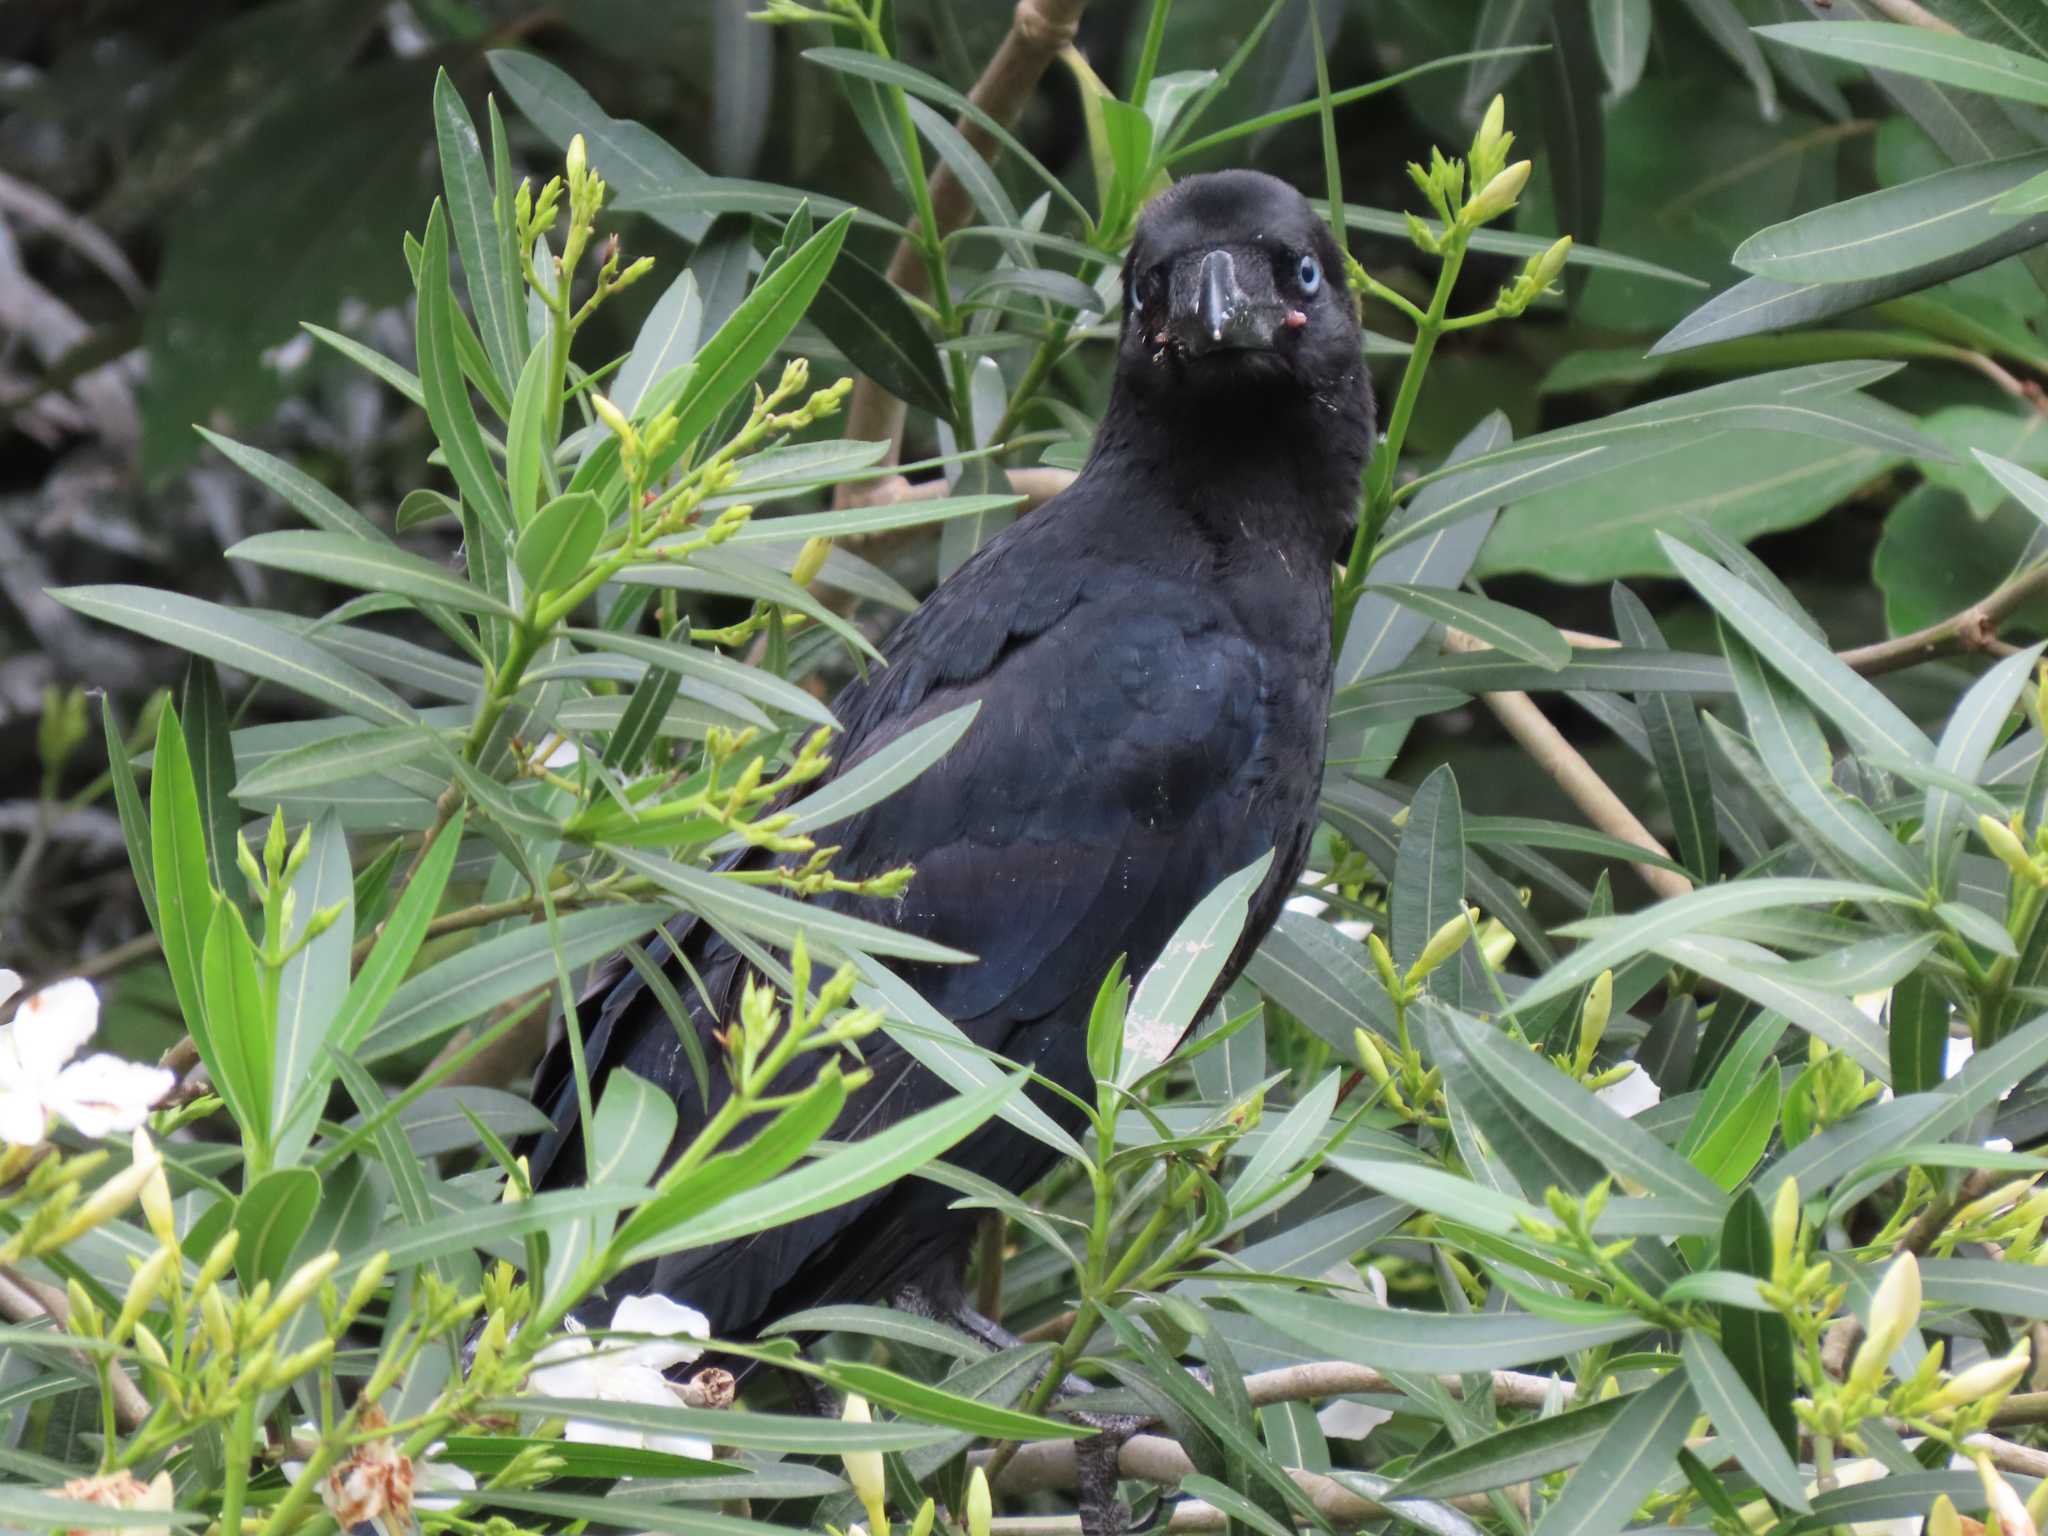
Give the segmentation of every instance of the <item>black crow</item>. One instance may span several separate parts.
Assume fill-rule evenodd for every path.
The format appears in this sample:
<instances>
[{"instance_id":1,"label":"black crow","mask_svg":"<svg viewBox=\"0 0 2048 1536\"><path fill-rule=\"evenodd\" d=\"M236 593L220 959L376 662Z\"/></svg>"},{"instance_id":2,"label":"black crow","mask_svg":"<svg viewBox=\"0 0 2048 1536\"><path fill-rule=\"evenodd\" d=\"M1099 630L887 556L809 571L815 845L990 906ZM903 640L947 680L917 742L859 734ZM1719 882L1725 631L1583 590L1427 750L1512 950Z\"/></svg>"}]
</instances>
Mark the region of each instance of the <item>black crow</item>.
<instances>
[{"instance_id":1,"label":"black crow","mask_svg":"<svg viewBox=\"0 0 2048 1536\"><path fill-rule=\"evenodd\" d=\"M821 897L979 957L973 964L907 966L906 979L977 1042L1092 1098L1084 1037L1093 997L1119 955L1140 975L1195 904L1225 876L1277 849L1223 978L1227 985L1273 922L1308 855L1322 777L1331 671L1331 573L1352 527L1375 422L1358 321L1331 232L1294 189L1261 173L1234 171L1187 178L1147 206L1123 270L1125 303L1112 392L1089 463L1069 488L992 539L892 633L883 666L838 697L840 768L970 700L982 707L963 740L913 784L831 831L837 873L856 879L909 863L916 875L896 910ZM665 1292L704 1312L718 1336L741 1339L778 1316L825 1303L918 1296L938 1314L956 1311L976 1215L950 1211L951 1192L913 1176L860 1201L721 1248L672 1254L617 1282L624 1290ZM587 1037L591 1080L621 1066L672 1092L681 1112L675 1151L697 1134L707 1114L671 1022L636 976L619 968ZM873 1080L850 1097L835 1136L869 1135L951 1092L879 1034L864 1044ZM536 1182L562 1186L583 1176L567 1048L557 1045L539 1070L535 1099L555 1123L531 1154ZM949 1160L1016 1192L1042 1178L1054 1154L1010 1125L994 1120L955 1147ZM708 991L730 1018L747 970L740 956L703 923L679 938ZM1041 1107L1072 1130L1072 1108L1045 1094ZM713 1017L696 1019L712 1060Z\"/></svg>"}]
</instances>

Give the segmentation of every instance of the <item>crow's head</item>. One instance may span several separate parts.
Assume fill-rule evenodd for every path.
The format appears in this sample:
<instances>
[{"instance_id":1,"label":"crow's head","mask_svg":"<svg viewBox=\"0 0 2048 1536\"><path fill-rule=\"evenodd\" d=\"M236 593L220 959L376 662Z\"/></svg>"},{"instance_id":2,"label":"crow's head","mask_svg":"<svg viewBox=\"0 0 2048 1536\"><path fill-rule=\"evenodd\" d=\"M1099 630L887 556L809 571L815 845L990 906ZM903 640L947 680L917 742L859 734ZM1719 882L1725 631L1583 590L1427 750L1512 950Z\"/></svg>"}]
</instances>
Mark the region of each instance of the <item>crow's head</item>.
<instances>
[{"instance_id":1,"label":"crow's head","mask_svg":"<svg viewBox=\"0 0 2048 1536\"><path fill-rule=\"evenodd\" d=\"M1189 177L1156 198L1142 214L1124 269L1125 305L1118 371L1148 394L1164 386L1183 396L1298 389L1331 403L1330 391L1365 394L1360 330L1337 247L1326 224L1292 186L1260 172L1236 170Z\"/></svg>"}]
</instances>

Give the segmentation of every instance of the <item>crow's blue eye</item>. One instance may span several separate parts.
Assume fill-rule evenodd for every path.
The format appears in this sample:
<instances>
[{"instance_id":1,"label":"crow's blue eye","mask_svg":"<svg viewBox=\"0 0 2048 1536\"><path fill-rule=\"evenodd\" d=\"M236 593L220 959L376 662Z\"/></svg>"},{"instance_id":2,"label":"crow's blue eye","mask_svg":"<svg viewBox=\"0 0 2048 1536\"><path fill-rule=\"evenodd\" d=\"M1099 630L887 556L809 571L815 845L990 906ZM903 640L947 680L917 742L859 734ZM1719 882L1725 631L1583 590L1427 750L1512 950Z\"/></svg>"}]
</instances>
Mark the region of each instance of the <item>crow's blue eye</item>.
<instances>
[{"instance_id":1,"label":"crow's blue eye","mask_svg":"<svg viewBox=\"0 0 2048 1536\"><path fill-rule=\"evenodd\" d=\"M1304 254L1301 259L1297 274L1299 286L1305 294L1313 294L1319 289L1322 279L1322 273L1316 258L1312 255Z\"/></svg>"}]
</instances>

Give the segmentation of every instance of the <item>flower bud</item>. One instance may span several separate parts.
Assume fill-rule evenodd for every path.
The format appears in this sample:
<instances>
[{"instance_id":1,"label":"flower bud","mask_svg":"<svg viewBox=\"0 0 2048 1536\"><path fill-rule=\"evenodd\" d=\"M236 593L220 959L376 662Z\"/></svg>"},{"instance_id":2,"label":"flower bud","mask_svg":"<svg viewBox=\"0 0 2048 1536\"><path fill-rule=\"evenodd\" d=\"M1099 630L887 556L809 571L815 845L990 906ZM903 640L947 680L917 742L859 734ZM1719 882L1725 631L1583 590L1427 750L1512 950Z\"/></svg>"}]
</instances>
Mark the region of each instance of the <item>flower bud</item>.
<instances>
[{"instance_id":1,"label":"flower bud","mask_svg":"<svg viewBox=\"0 0 2048 1536\"><path fill-rule=\"evenodd\" d=\"M573 136L566 152L565 168L567 181L574 195L575 189L579 188L587 173L587 150L584 138L580 133Z\"/></svg>"},{"instance_id":2,"label":"flower bud","mask_svg":"<svg viewBox=\"0 0 2048 1536\"><path fill-rule=\"evenodd\" d=\"M134 1326L134 1344L137 1351L147 1365L160 1370L167 1370L170 1365L169 1357L162 1343L146 1325L138 1323Z\"/></svg>"},{"instance_id":3,"label":"flower bud","mask_svg":"<svg viewBox=\"0 0 2048 1536\"><path fill-rule=\"evenodd\" d=\"M133 1153L130 1165L105 1181L73 1212L49 1241L51 1246L60 1246L118 1216L132 1203L152 1176L162 1174L162 1158L144 1129L138 1126L133 1135Z\"/></svg>"},{"instance_id":4,"label":"flower bud","mask_svg":"<svg viewBox=\"0 0 2048 1536\"><path fill-rule=\"evenodd\" d=\"M1800 1219L1800 1202L1796 1181L1788 1176L1781 1181L1773 1203L1770 1219L1774 1276L1788 1272L1788 1266L1796 1260L1796 1249Z\"/></svg>"},{"instance_id":5,"label":"flower bud","mask_svg":"<svg viewBox=\"0 0 2048 1536\"><path fill-rule=\"evenodd\" d=\"M1979 836L1991 853L2007 866L2015 876L2037 886L2044 884L2042 873L2010 824L2002 822L1987 814L1978 816L1977 825Z\"/></svg>"},{"instance_id":6,"label":"flower bud","mask_svg":"<svg viewBox=\"0 0 2048 1536\"><path fill-rule=\"evenodd\" d=\"M1973 1456L1973 1461L1983 1487L1991 1519L1986 1522L1987 1530L1994 1521L2001 1529L2004 1536L2037 1536L2036 1525L2026 1505L1984 1452L1978 1451Z\"/></svg>"},{"instance_id":7,"label":"flower bud","mask_svg":"<svg viewBox=\"0 0 2048 1536\"><path fill-rule=\"evenodd\" d=\"M139 1201L150 1229L161 1246L176 1256L181 1250L167 1177L160 1161L153 1173L143 1182L139 1195Z\"/></svg>"},{"instance_id":8,"label":"flower bud","mask_svg":"<svg viewBox=\"0 0 2048 1536\"><path fill-rule=\"evenodd\" d=\"M805 541L790 572L790 578L798 587L808 587L822 568L831 549L831 542L827 539L815 536Z\"/></svg>"},{"instance_id":9,"label":"flower bud","mask_svg":"<svg viewBox=\"0 0 2048 1536\"><path fill-rule=\"evenodd\" d=\"M138 1269L132 1278L126 1293L123 1306L110 1337L117 1343L124 1340L145 1314L161 1289L166 1272L176 1256L170 1248L158 1248Z\"/></svg>"},{"instance_id":10,"label":"flower bud","mask_svg":"<svg viewBox=\"0 0 2048 1536\"><path fill-rule=\"evenodd\" d=\"M882 1452L871 1450L843 1452L842 1460L847 1477L869 1518L871 1531L878 1536L887 1529L884 1463ZM872 1420L866 1400L858 1394L850 1394L844 1406L841 1420L854 1424L870 1424Z\"/></svg>"},{"instance_id":11,"label":"flower bud","mask_svg":"<svg viewBox=\"0 0 2048 1536\"><path fill-rule=\"evenodd\" d=\"M992 1522L992 1500L985 1470L977 1465L972 1472L965 1499L965 1517L968 1536L989 1536Z\"/></svg>"},{"instance_id":12,"label":"flower bud","mask_svg":"<svg viewBox=\"0 0 2048 1536\"><path fill-rule=\"evenodd\" d=\"M215 1352L224 1355L231 1353L234 1345L234 1329L226 1304L218 1287L209 1287L200 1298L201 1321L209 1343Z\"/></svg>"},{"instance_id":13,"label":"flower bud","mask_svg":"<svg viewBox=\"0 0 2048 1536\"><path fill-rule=\"evenodd\" d=\"M908 1536L929 1536L935 1522L936 1508L935 1500L928 1497L923 1503L914 1517L909 1528Z\"/></svg>"},{"instance_id":14,"label":"flower bud","mask_svg":"<svg viewBox=\"0 0 2048 1536\"><path fill-rule=\"evenodd\" d=\"M1376 971L1384 988L1391 997L1400 998L1406 990L1400 981L1391 954L1377 931L1367 933L1367 946Z\"/></svg>"},{"instance_id":15,"label":"flower bud","mask_svg":"<svg viewBox=\"0 0 2048 1536\"><path fill-rule=\"evenodd\" d=\"M1431 936L1405 977L1406 983L1412 987L1427 977L1462 949L1470 933L1470 922L1462 910L1458 915L1444 922Z\"/></svg>"},{"instance_id":16,"label":"flower bud","mask_svg":"<svg viewBox=\"0 0 2048 1536\"><path fill-rule=\"evenodd\" d=\"M1949 1218L1948 1227L1952 1232L1984 1219L2009 1205L2014 1205L2026 1197L2040 1176L2035 1175L2012 1181L1964 1205Z\"/></svg>"},{"instance_id":17,"label":"flower bud","mask_svg":"<svg viewBox=\"0 0 2048 1536\"><path fill-rule=\"evenodd\" d=\"M239 1242L239 1232L231 1228L217 1240L203 1262L193 1284L193 1295L197 1297L212 1289L231 1265Z\"/></svg>"},{"instance_id":18,"label":"flower bud","mask_svg":"<svg viewBox=\"0 0 2048 1536\"><path fill-rule=\"evenodd\" d=\"M1925 1536L1963 1536L1959 1514L1949 1495L1937 1496L1930 1510L1925 1527ZM2048 1487L2048 1482L2044 1482L2042 1487Z\"/></svg>"},{"instance_id":19,"label":"flower bud","mask_svg":"<svg viewBox=\"0 0 2048 1536\"><path fill-rule=\"evenodd\" d=\"M1881 1378L1890 1359L1914 1329L1921 1309L1922 1290L1916 1257L1908 1249L1893 1260L1877 1290L1871 1308L1868 1332L1854 1357L1848 1379L1849 1387L1869 1392Z\"/></svg>"},{"instance_id":20,"label":"flower bud","mask_svg":"<svg viewBox=\"0 0 2048 1536\"><path fill-rule=\"evenodd\" d=\"M1548 288L1562 273L1573 245L1573 238L1567 235L1558 239L1547 250L1531 260L1526 270L1529 279L1539 293Z\"/></svg>"},{"instance_id":21,"label":"flower bud","mask_svg":"<svg viewBox=\"0 0 2048 1536\"><path fill-rule=\"evenodd\" d=\"M1479 928L1479 947L1487 968L1497 972L1502 970L1517 944L1514 935L1496 918L1488 918Z\"/></svg>"},{"instance_id":22,"label":"flower bud","mask_svg":"<svg viewBox=\"0 0 2048 1536\"><path fill-rule=\"evenodd\" d=\"M1468 229L1475 228L1499 217L1514 207L1531 174L1532 161L1522 160L1506 167L1487 182L1464 208L1459 221Z\"/></svg>"},{"instance_id":23,"label":"flower bud","mask_svg":"<svg viewBox=\"0 0 2048 1536\"><path fill-rule=\"evenodd\" d=\"M1479 128L1472 142L1470 158L1477 165L1483 165L1492 157L1504 153L1502 142L1504 136L1504 97L1497 93L1488 105Z\"/></svg>"},{"instance_id":24,"label":"flower bud","mask_svg":"<svg viewBox=\"0 0 2048 1536\"><path fill-rule=\"evenodd\" d=\"M330 1250L304 1263L289 1277L259 1317L254 1330L254 1337L261 1340L284 1325L318 1290L339 1265L340 1255L335 1250Z\"/></svg>"},{"instance_id":25,"label":"flower bud","mask_svg":"<svg viewBox=\"0 0 2048 1536\"><path fill-rule=\"evenodd\" d=\"M1384 1085L1391 1080L1391 1075L1383 1056L1372 1036L1362 1028L1355 1028L1354 1033L1355 1048L1362 1067L1376 1084Z\"/></svg>"},{"instance_id":26,"label":"flower bud","mask_svg":"<svg viewBox=\"0 0 2048 1536\"><path fill-rule=\"evenodd\" d=\"M593 391L590 397L591 408L609 430L620 439L622 454L629 457L637 456L639 449L639 437L633 426L615 404L603 395Z\"/></svg>"},{"instance_id":27,"label":"flower bud","mask_svg":"<svg viewBox=\"0 0 2048 1536\"><path fill-rule=\"evenodd\" d=\"M1613 975L1611 969L1602 971L1591 983L1580 1015L1576 1062L1581 1072L1593 1061L1611 1017L1613 996Z\"/></svg>"},{"instance_id":28,"label":"flower bud","mask_svg":"<svg viewBox=\"0 0 2048 1536\"><path fill-rule=\"evenodd\" d=\"M1430 229L1426 223L1413 213L1408 213L1406 217L1408 235L1412 243L1425 254L1440 255L1442 251L1442 243L1440 237Z\"/></svg>"},{"instance_id":29,"label":"flower bud","mask_svg":"<svg viewBox=\"0 0 2048 1536\"><path fill-rule=\"evenodd\" d=\"M2031 1360L2031 1342L2023 1337L2014 1349L2002 1357L1981 1362L1953 1376L1925 1405L1928 1411L1937 1412L1986 1403L1995 1406L2023 1377Z\"/></svg>"}]
</instances>

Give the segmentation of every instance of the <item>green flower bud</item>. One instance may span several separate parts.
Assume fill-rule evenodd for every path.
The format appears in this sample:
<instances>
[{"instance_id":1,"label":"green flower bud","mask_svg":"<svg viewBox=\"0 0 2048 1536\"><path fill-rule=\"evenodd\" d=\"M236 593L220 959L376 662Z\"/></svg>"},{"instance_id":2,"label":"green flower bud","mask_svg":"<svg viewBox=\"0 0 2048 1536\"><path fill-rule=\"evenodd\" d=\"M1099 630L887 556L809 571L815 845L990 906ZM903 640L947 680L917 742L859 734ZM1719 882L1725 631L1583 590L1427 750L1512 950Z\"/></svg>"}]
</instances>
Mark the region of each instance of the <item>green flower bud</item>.
<instances>
[{"instance_id":1,"label":"green flower bud","mask_svg":"<svg viewBox=\"0 0 2048 1536\"><path fill-rule=\"evenodd\" d=\"M1789 1176L1781 1181L1773 1202L1770 1220L1773 1259L1772 1276L1789 1275L1791 1266L1797 1259L1797 1240L1800 1221L1800 1201L1796 1181Z\"/></svg>"},{"instance_id":2,"label":"green flower bud","mask_svg":"<svg viewBox=\"0 0 2048 1536\"><path fill-rule=\"evenodd\" d=\"M1976 1405L1996 1406L2023 1377L2031 1361L2031 1341L2023 1337L2011 1352L2002 1357L1982 1362L1953 1376L1923 1407L1928 1413L1941 1413Z\"/></svg>"},{"instance_id":3,"label":"green flower bud","mask_svg":"<svg viewBox=\"0 0 2048 1536\"><path fill-rule=\"evenodd\" d=\"M1853 1390L1872 1391L1882 1377L1890 1359L1915 1327L1921 1310L1922 1290L1916 1257L1909 1249L1893 1260L1879 1286L1872 1304L1868 1331L1853 1360L1846 1384Z\"/></svg>"},{"instance_id":4,"label":"green flower bud","mask_svg":"<svg viewBox=\"0 0 2048 1536\"><path fill-rule=\"evenodd\" d=\"M847 1477L869 1518L870 1536L884 1536L889 1526L886 1507L884 1461L879 1450L845 1451L842 1460ZM872 1420L866 1400L858 1394L851 1394L844 1405L842 1421L854 1424L870 1424Z\"/></svg>"},{"instance_id":5,"label":"green flower bud","mask_svg":"<svg viewBox=\"0 0 2048 1536\"><path fill-rule=\"evenodd\" d=\"M158 1295L169 1267L177 1255L169 1248L158 1248L136 1271L127 1290L122 1308L110 1337L117 1343L125 1339L138 1324Z\"/></svg>"},{"instance_id":6,"label":"green flower bud","mask_svg":"<svg viewBox=\"0 0 2048 1536\"><path fill-rule=\"evenodd\" d=\"M1432 935L1404 978L1411 988L1427 977L1462 949L1470 933L1470 922L1462 910L1458 915L1444 922Z\"/></svg>"},{"instance_id":7,"label":"green flower bud","mask_svg":"<svg viewBox=\"0 0 2048 1536\"><path fill-rule=\"evenodd\" d=\"M988 1482L983 1468L977 1465L972 1473L965 1500L965 1514L968 1536L989 1536L992 1522L992 1501Z\"/></svg>"},{"instance_id":8,"label":"green flower bud","mask_svg":"<svg viewBox=\"0 0 2048 1536\"><path fill-rule=\"evenodd\" d=\"M1475 229L1501 216L1514 207L1531 174L1532 163L1526 159L1508 166L1492 177L1465 206L1460 216L1460 222L1466 229Z\"/></svg>"},{"instance_id":9,"label":"green flower bud","mask_svg":"<svg viewBox=\"0 0 2048 1536\"><path fill-rule=\"evenodd\" d=\"M1977 822L1978 834L1990 852L2008 867L2015 876L2037 886L2046 883L2041 871L2012 826L1988 815L1980 815Z\"/></svg>"}]
</instances>

